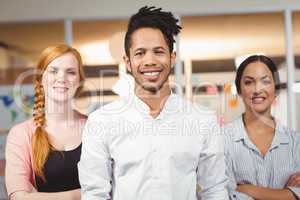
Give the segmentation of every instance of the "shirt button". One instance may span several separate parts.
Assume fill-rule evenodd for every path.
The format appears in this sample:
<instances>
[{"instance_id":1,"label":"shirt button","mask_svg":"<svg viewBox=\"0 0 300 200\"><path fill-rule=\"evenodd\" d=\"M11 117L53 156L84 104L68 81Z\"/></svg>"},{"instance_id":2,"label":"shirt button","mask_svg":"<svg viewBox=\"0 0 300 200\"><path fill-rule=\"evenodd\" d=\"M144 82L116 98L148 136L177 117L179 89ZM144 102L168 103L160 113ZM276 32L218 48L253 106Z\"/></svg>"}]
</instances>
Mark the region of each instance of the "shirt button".
<instances>
[{"instance_id":1,"label":"shirt button","mask_svg":"<svg viewBox=\"0 0 300 200\"><path fill-rule=\"evenodd\" d=\"M197 192L201 192L202 190L202 189L201 185L197 184L197 190L196 188Z\"/></svg>"}]
</instances>

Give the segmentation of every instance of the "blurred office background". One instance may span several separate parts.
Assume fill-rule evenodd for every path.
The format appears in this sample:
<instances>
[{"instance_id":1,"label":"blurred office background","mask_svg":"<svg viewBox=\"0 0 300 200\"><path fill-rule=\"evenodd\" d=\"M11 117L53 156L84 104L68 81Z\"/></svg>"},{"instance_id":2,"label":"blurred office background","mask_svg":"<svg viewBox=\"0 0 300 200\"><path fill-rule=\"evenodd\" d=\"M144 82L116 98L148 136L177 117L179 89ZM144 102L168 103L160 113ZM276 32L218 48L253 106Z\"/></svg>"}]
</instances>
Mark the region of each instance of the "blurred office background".
<instances>
[{"instance_id":1,"label":"blurred office background","mask_svg":"<svg viewBox=\"0 0 300 200\"><path fill-rule=\"evenodd\" d=\"M125 80L126 74L122 60L123 50L123 39L126 28L128 17L144 5L153 5L173 12L180 20L183 30L177 40L176 48L178 59L170 78L174 91L200 105L204 105L216 110L221 124L232 120L243 112L243 105L236 93L233 83L236 69L238 64L245 56L253 54L263 54L272 58L279 68L282 89L273 106L273 115L283 123L299 131L300 127L300 0L225 0L211 1L207 0L163 1L135 1L131 0L123 1L112 0L108 1L100 0L45 0L41 1L33 0L0 0L0 134L0 176L3 176L5 139L9 129L13 125L31 116L31 109L34 98L33 94L32 70L35 66L42 50L48 46L59 43L69 43L82 53L87 78L83 92L76 100L76 108L83 113L87 114L97 108L118 98L118 92L128 90L124 80L121 84L115 85L120 78ZM2 193L1 197L5 198L4 190L0 189Z\"/></svg>"}]
</instances>

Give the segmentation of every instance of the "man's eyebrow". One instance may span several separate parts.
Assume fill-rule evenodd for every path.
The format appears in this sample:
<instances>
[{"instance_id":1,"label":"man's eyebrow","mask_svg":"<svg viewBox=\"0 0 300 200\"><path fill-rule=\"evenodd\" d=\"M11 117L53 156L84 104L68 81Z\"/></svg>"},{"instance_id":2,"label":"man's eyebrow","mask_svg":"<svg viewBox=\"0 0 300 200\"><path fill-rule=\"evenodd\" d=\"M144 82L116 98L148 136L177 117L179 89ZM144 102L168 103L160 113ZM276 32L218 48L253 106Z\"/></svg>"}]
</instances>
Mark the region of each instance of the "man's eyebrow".
<instances>
[{"instance_id":1,"label":"man's eyebrow","mask_svg":"<svg viewBox=\"0 0 300 200\"><path fill-rule=\"evenodd\" d=\"M132 50L135 51L144 50L146 49L142 47L138 47L138 48Z\"/></svg>"},{"instance_id":2,"label":"man's eyebrow","mask_svg":"<svg viewBox=\"0 0 300 200\"><path fill-rule=\"evenodd\" d=\"M158 46L153 48L156 50L161 49L165 50L167 49L162 46Z\"/></svg>"}]
</instances>

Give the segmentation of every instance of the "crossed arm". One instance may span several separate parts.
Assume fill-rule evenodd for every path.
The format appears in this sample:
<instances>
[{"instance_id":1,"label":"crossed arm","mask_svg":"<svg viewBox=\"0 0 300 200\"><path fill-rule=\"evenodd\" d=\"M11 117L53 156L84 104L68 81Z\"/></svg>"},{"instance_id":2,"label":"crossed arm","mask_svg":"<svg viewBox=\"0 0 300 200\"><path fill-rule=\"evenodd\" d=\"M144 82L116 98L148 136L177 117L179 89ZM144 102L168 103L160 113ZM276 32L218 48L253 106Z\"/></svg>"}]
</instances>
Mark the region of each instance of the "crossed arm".
<instances>
[{"instance_id":1,"label":"crossed arm","mask_svg":"<svg viewBox=\"0 0 300 200\"><path fill-rule=\"evenodd\" d=\"M249 184L238 185L236 189L236 191L243 193L255 199L260 200L283 200L281 199L288 200L295 200L299 199L299 194L296 194L294 190L300 190L300 172L294 173L296 174L291 175L286 185L286 188L282 189L273 189L262 187L257 186Z\"/></svg>"},{"instance_id":2,"label":"crossed arm","mask_svg":"<svg viewBox=\"0 0 300 200\"><path fill-rule=\"evenodd\" d=\"M300 172L294 173L296 174L291 175L286 185L286 188L280 189L274 189L263 187L256 186L251 184L240 184L235 181L234 175L232 169L231 161L227 160L226 163L227 164L227 168L226 173L229 179L229 182L228 187L230 199L239 200L255 200L253 199L260 200L295 200L299 199L300 191ZM228 159L228 156L225 158Z\"/></svg>"},{"instance_id":3,"label":"crossed arm","mask_svg":"<svg viewBox=\"0 0 300 200\"><path fill-rule=\"evenodd\" d=\"M30 153L29 145L31 144L29 139L25 138L29 135L28 134L25 129L13 128L10 132L7 139L5 157L6 157L5 178L6 186L8 191L9 199L12 200L45 200L43 199L52 200L80 200L80 189L73 190L62 192L46 193L42 192L38 192L34 187L31 180L32 172L31 161L29 151Z\"/></svg>"},{"instance_id":4,"label":"crossed arm","mask_svg":"<svg viewBox=\"0 0 300 200\"><path fill-rule=\"evenodd\" d=\"M10 200L45 200L43 199L52 200L80 200L80 189L75 189L77 190L74 190L63 192L46 193L42 192L38 192L35 190L34 190L30 192L23 191L19 191L14 193L10 196Z\"/></svg>"},{"instance_id":5,"label":"crossed arm","mask_svg":"<svg viewBox=\"0 0 300 200\"><path fill-rule=\"evenodd\" d=\"M282 189L274 189L263 187L256 186L251 184L241 184L237 183L234 177L233 171L232 168L232 160L228 159L231 157L227 154L226 155L226 163L227 167L226 172L228 179L229 177L229 182L228 187L230 199L241 200L255 200L253 199L260 200L295 200L299 199L300 195L300 172L298 172L290 176L290 177L286 184L286 187Z\"/></svg>"}]
</instances>

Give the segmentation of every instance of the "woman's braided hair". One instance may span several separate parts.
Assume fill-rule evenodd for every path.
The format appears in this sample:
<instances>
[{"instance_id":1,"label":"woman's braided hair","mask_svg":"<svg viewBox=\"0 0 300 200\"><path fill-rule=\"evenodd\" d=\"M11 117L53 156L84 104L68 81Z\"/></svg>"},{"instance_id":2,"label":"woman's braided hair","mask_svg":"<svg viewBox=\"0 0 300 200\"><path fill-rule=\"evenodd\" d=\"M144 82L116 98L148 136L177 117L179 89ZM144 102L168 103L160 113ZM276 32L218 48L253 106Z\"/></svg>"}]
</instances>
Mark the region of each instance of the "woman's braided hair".
<instances>
[{"instance_id":1,"label":"woman's braided hair","mask_svg":"<svg viewBox=\"0 0 300 200\"><path fill-rule=\"evenodd\" d=\"M45 49L42 53L39 60L37 67L35 79L35 99L33 109L33 116L34 122L36 126L35 132L32 138L33 169L35 174L40 177L41 177L43 181L46 181L45 175L43 169L44 169L44 165L48 157L49 153L52 148L49 140L48 135L45 129L46 118L45 117L45 95L44 90L42 84L42 80L43 74L47 68L48 65L55 59L63 55L63 54L70 53L74 55L78 62L79 70L80 82L84 81L85 78L83 69L82 60L79 52L75 49L67 45L63 44L58 44L60 45L51 46ZM80 87L78 90L82 88Z\"/></svg>"}]
</instances>

